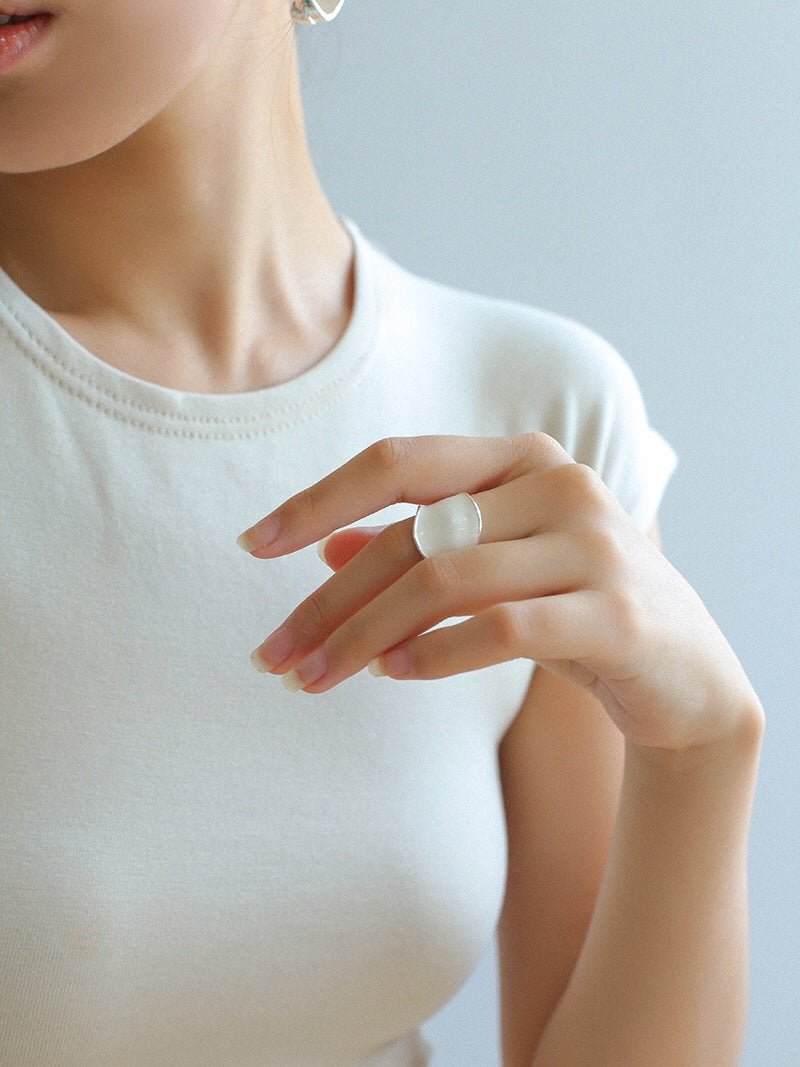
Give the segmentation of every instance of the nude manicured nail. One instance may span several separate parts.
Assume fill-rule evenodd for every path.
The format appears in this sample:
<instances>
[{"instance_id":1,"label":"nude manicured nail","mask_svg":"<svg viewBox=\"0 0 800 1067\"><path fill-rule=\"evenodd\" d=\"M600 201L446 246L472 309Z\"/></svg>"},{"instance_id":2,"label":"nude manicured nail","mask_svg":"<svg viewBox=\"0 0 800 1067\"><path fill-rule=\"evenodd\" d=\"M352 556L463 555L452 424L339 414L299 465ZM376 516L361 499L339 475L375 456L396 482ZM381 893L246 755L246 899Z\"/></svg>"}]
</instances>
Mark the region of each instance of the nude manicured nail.
<instances>
[{"instance_id":1,"label":"nude manicured nail","mask_svg":"<svg viewBox=\"0 0 800 1067\"><path fill-rule=\"evenodd\" d=\"M277 517L271 517L243 532L237 539L237 543L241 548L250 553L271 544L277 539L279 531L279 525Z\"/></svg>"},{"instance_id":2,"label":"nude manicured nail","mask_svg":"<svg viewBox=\"0 0 800 1067\"><path fill-rule=\"evenodd\" d=\"M305 686L312 684L322 679L328 669L327 656L323 647L316 649L296 665L297 666L282 677L282 682L287 689L292 692L297 692Z\"/></svg>"},{"instance_id":3,"label":"nude manicured nail","mask_svg":"<svg viewBox=\"0 0 800 1067\"><path fill-rule=\"evenodd\" d=\"M294 640L289 630L285 627L281 627L268 637L256 651L261 661L265 665L264 670L272 670L290 656L294 648Z\"/></svg>"},{"instance_id":4,"label":"nude manicured nail","mask_svg":"<svg viewBox=\"0 0 800 1067\"><path fill-rule=\"evenodd\" d=\"M372 669L372 664L377 664L382 674L394 677L402 677L410 673L411 667L411 660L407 648L400 647L383 653L370 663L370 672L376 675L377 671Z\"/></svg>"},{"instance_id":5,"label":"nude manicured nail","mask_svg":"<svg viewBox=\"0 0 800 1067\"><path fill-rule=\"evenodd\" d=\"M325 547L330 539L331 535L318 542L316 548L317 553L322 562L328 565L325 556Z\"/></svg>"}]
</instances>

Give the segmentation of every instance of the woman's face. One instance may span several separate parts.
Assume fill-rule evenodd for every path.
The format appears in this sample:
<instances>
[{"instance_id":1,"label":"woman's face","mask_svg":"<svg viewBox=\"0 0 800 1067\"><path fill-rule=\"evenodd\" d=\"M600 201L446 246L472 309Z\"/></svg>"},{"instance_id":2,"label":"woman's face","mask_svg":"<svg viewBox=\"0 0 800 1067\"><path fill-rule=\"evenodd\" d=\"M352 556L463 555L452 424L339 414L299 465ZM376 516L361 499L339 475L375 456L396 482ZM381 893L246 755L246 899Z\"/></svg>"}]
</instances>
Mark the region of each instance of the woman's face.
<instances>
[{"instance_id":1,"label":"woman's face","mask_svg":"<svg viewBox=\"0 0 800 1067\"><path fill-rule=\"evenodd\" d=\"M262 66L278 40L285 37L291 25L288 0L41 0L41 8L55 15L35 50L9 69L0 72L0 173L27 173L84 161L118 144L162 112L165 123L173 119L187 125L212 121L229 99L232 106L240 94L247 61L257 54ZM23 13L32 13L39 0L16 0ZM15 0L0 0L0 7L11 7ZM248 41L257 52L247 50Z\"/></svg>"}]
</instances>

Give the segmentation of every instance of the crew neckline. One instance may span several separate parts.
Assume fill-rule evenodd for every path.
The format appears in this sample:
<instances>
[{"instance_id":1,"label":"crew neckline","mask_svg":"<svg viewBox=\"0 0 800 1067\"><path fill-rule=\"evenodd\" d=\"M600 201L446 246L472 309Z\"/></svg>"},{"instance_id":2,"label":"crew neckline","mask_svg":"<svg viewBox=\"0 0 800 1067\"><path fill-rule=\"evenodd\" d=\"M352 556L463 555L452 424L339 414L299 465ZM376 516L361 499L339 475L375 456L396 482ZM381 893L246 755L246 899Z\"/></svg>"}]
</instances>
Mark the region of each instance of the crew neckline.
<instances>
[{"instance_id":1,"label":"crew neckline","mask_svg":"<svg viewBox=\"0 0 800 1067\"><path fill-rule=\"evenodd\" d=\"M97 358L19 287L0 265L0 326L6 329L17 350L44 374L107 415L143 429L179 437L233 439L261 436L284 429L321 412L359 377L375 349L380 303L376 255L356 223L348 215L336 215L352 239L354 251L354 292L352 313L346 328L331 350L319 361L294 378L267 388L238 393L200 393L173 389L131 375Z\"/></svg>"}]
</instances>

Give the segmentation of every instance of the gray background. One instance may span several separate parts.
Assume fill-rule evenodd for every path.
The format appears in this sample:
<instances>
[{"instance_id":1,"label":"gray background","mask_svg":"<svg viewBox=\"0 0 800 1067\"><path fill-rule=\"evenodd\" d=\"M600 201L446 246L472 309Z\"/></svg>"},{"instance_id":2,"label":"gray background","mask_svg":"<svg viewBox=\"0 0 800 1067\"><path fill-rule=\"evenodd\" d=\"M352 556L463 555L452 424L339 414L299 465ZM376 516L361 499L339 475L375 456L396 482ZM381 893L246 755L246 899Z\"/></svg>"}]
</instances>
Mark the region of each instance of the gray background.
<instances>
[{"instance_id":1,"label":"gray background","mask_svg":"<svg viewBox=\"0 0 800 1067\"><path fill-rule=\"evenodd\" d=\"M800 161L800 7L789 0L670 0L666 3L468 0L451 5L412 0L393 3L349 0L334 23L297 28L306 122L315 163L330 201L404 267L458 287L543 306L582 321L610 340L634 368L652 421L681 457L659 511L665 554L698 591L738 655L767 711L767 728L750 831L751 1002L743 1064L749 1067L796 1067L800 1062L800 941L796 921L800 867L800 752L797 691L789 688L798 666L798 509ZM436 1048L434 1067L495 1067L500 1064L496 942L492 941L474 974L451 1001L423 1026Z\"/></svg>"}]
</instances>

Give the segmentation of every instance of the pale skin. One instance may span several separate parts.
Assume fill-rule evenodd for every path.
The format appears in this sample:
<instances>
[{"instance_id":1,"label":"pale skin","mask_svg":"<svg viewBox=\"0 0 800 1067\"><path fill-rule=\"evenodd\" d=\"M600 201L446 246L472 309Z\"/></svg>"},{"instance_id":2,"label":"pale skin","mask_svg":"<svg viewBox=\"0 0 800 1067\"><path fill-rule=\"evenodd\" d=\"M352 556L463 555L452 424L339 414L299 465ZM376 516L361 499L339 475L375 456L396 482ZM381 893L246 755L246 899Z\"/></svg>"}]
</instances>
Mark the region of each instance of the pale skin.
<instances>
[{"instance_id":1,"label":"pale skin","mask_svg":"<svg viewBox=\"0 0 800 1067\"><path fill-rule=\"evenodd\" d=\"M36 54L0 76L0 263L14 281L92 353L128 373L171 388L208 393L244 392L288 381L324 357L345 330L353 306L352 243L320 185L305 136L294 32L286 0L66 0L47 0L56 17ZM325 26L303 29L324 34Z\"/></svg>"},{"instance_id":2,"label":"pale skin","mask_svg":"<svg viewBox=\"0 0 800 1067\"><path fill-rule=\"evenodd\" d=\"M723 1067L736 1062L746 1008L746 841L764 714L741 666L696 594L648 538L637 529L589 470L576 464L553 439L536 434L448 447L445 438L383 443L279 507L285 539L257 556L270 559L318 540L395 500L426 501L464 490L474 492L485 513L484 541L469 554L425 566L413 555L407 522L376 533L338 533L327 546L334 576L291 615L301 647L275 671L288 676L315 647L325 647L332 670L322 691L410 637L418 677L437 677L520 656L539 661L525 701L501 745L500 756L509 839L509 877L500 925L503 1067L601 1067L605 1064ZM96 356L133 375L175 389L222 394L268 387L300 374L330 351L348 322L352 307L352 247L317 179L306 141L289 4L272 0L66 0L47 5L56 14L48 40L34 58L0 76L0 264L19 285ZM422 630L448 615L473 615L459 650ZM403 684L389 676L374 685Z\"/></svg>"},{"instance_id":3,"label":"pale skin","mask_svg":"<svg viewBox=\"0 0 800 1067\"><path fill-rule=\"evenodd\" d=\"M500 752L509 836L509 880L500 928L504 1067L597 1067L604 1064L727 1067L739 1061L747 1010L746 841L764 720L763 708L735 654L696 592L659 550L657 525L643 534L592 468L574 461L554 438L533 431L516 437L383 439L287 501L240 535L240 545L261 560L276 558L328 537L323 550L335 574L303 600L254 652L261 666L309 694L324 693L366 666L394 680L439 678L524 656L540 664L523 707ZM479 544L423 559L411 539L411 518L377 528L336 530L400 500L423 505L464 490L473 495L484 517ZM545 780L564 801L565 816L555 819L541 779L531 770L567 753ZM437 622L456 616L470 619L426 634Z\"/></svg>"}]
</instances>

